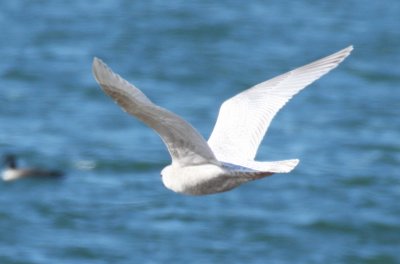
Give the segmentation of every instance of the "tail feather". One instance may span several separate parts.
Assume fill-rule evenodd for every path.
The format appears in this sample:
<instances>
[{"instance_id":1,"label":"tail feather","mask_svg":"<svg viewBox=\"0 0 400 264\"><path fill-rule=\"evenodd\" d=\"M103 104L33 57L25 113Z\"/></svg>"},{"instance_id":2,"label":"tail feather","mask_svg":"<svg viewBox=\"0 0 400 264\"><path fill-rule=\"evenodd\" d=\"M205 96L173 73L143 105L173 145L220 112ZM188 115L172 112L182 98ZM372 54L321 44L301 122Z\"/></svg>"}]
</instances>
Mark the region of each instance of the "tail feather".
<instances>
[{"instance_id":1,"label":"tail feather","mask_svg":"<svg viewBox=\"0 0 400 264\"><path fill-rule=\"evenodd\" d=\"M293 159L289 160L273 161L269 162L249 161L237 163L236 164L258 171L262 172L279 173L287 173L291 171L298 165L299 161L298 159Z\"/></svg>"}]
</instances>

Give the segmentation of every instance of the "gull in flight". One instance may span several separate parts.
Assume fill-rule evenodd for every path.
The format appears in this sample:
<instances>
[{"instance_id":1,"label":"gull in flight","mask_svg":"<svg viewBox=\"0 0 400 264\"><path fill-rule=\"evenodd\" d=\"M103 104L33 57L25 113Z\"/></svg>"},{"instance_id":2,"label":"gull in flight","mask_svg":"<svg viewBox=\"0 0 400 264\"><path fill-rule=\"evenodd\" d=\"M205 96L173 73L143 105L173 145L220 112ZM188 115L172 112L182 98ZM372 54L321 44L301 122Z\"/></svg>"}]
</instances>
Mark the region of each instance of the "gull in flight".
<instances>
[{"instance_id":1,"label":"gull in flight","mask_svg":"<svg viewBox=\"0 0 400 264\"><path fill-rule=\"evenodd\" d=\"M272 120L278 111L298 92L334 68L348 56L354 47L350 46L331 55L263 82L228 99L221 105L215 126L210 137L207 141L187 122L177 115L153 103L143 92L114 72L103 62L99 58L94 58L93 65L93 75L105 93L109 96L125 111L143 122L157 132L167 147L173 162L161 171L162 182L167 188L175 192L192 195L203 195L224 192L232 189L244 183L266 177L276 173L287 173L294 169L298 163L298 159L265 162L254 160L259 146Z\"/></svg>"}]
</instances>

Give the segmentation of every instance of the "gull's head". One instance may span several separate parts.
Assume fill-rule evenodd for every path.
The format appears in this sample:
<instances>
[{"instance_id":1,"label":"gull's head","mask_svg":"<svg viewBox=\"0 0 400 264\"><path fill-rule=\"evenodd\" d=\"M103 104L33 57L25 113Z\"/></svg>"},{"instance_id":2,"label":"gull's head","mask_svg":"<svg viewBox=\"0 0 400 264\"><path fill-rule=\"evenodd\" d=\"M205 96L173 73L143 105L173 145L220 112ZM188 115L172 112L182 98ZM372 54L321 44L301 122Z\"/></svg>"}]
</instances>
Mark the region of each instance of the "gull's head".
<instances>
[{"instance_id":1,"label":"gull's head","mask_svg":"<svg viewBox=\"0 0 400 264\"><path fill-rule=\"evenodd\" d=\"M163 183L166 188L175 192L180 193L187 193L186 190L188 184L191 178L190 176L185 173L185 169L178 166L175 166L171 164L171 165L166 166L161 172L161 178Z\"/></svg>"},{"instance_id":2,"label":"gull's head","mask_svg":"<svg viewBox=\"0 0 400 264\"><path fill-rule=\"evenodd\" d=\"M167 165L161 172L161 179L165 187L171 190L176 191L175 188L176 183L173 176L173 169L172 165Z\"/></svg>"},{"instance_id":3,"label":"gull's head","mask_svg":"<svg viewBox=\"0 0 400 264\"><path fill-rule=\"evenodd\" d=\"M215 178L224 173L224 169L214 164L206 164L190 166L180 166L176 164L172 164L165 167L161 172L161 178L163 183L166 188L178 193L193 195L209 194L214 192L210 186L209 182L214 180Z\"/></svg>"}]
</instances>

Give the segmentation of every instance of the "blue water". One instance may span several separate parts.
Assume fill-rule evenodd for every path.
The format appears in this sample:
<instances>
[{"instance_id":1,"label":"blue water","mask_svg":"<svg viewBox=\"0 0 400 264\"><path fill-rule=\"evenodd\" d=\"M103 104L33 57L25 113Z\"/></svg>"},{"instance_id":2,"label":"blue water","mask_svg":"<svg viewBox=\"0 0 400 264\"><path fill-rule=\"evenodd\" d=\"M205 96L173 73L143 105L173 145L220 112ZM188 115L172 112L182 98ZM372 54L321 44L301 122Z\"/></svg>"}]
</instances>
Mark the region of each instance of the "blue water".
<instances>
[{"instance_id":1,"label":"blue water","mask_svg":"<svg viewBox=\"0 0 400 264\"><path fill-rule=\"evenodd\" d=\"M400 66L400 2L396 0L374 1L353 0L323 1L167 1L49 1L0 1L0 155L11 152L18 154L22 165L32 165L63 169L67 175L63 180L25 180L0 184L0 263L380 263L400 263ZM189 121L207 138L213 126L220 104L229 97L255 84L350 45L355 47L353 54L336 69L296 96L276 117L258 153L259 160L300 158L301 163L292 173L274 176L247 184L230 192L202 197L189 197L176 194L164 188L158 172L171 161L164 145L155 133L120 110L98 87L91 74L91 63L94 56L100 57L116 71L139 87L155 102L179 114Z\"/></svg>"}]
</instances>

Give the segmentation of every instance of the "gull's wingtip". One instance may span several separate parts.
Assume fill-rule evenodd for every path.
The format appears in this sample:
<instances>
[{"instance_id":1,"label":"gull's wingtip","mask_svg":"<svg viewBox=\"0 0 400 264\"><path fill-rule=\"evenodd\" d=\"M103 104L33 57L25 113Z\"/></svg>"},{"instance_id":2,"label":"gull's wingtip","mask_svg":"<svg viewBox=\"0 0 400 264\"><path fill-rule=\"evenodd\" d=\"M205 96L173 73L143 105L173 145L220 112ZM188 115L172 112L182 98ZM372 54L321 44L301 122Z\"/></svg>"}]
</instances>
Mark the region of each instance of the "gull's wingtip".
<instances>
[{"instance_id":1,"label":"gull's wingtip","mask_svg":"<svg viewBox=\"0 0 400 264\"><path fill-rule=\"evenodd\" d=\"M354 48L353 45L350 45L346 47L333 54L334 55L340 55L344 57L344 58L350 55L350 54Z\"/></svg>"},{"instance_id":2,"label":"gull's wingtip","mask_svg":"<svg viewBox=\"0 0 400 264\"><path fill-rule=\"evenodd\" d=\"M353 45L350 45L338 51L311 64L319 65L321 62L324 63L330 64L331 66L328 71L324 72L324 74L328 72L339 65L339 64L349 56L354 48Z\"/></svg>"},{"instance_id":3,"label":"gull's wingtip","mask_svg":"<svg viewBox=\"0 0 400 264\"><path fill-rule=\"evenodd\" d=\"M93 63L103 63L101 59L95 56L94 58L93 56Z\"/></svg>"},{"instance_id":4,"label":"gull's wingtip","mask_svg":"<svg viewBox=\"0 0 400 264\"><path fill-rule=\"evenodd\" d=\"M354 47L351 43L350 45L343 49L346 50L352 51L354 48Z\"/></svg>"},{"instance_id":5,"label":"gull's wingtip","mask_svg":"<svg viewBox=\"0 0 400 264\"><path fill-rule=\"evenodd\" d=\"M110 73L112 73L111 69L99 58L98 57L94 57L93 59L92 68L92 72L95 78L98 83L102 83L107 82L107 81L110 77Z\"/></svg>"},{"instance_id":6,"label":"gull's wingtip","mask_svg":"<svg viewBox=\"0 0 400 264\"><path fill-rule=\"evenodd\" d=\"M345 57L349 56L351 52L352 52L354 48L353 45L350 45L338 52L339 53L345 54Z\"/></svg>"},{"instance_id":7,"label":"gull's wingtip","mask_svg":"<svg viewBox=\"0 0 400 264\"><path fill-rule=\"evenodd\" d=\"M348 51L348 53L351 53L354 49L354 46L352 44L350 45L344 49Z\"/></svg>"},{"instance_id":8,"label":"gull's wingtip","mask_svg":"<svg viewBox=\"0 0 400 264\"><path fill-rule=\"evenodd\" d=\"M105 65L103 61L99 58L98 57L94 57L93 59L92 66L93 70L96 70L94 69L100 66Z\"/></svg>"},{"instance_id":9,"label":"gull's wingtip","mask_svg":"<svg viewBox=\"0 0 400 264\"><path fill-rule=\"evenodd\" d=\"M108 86L133 86L125 80L119 75L112 71L112 70L107 64L97 57L93 58L92 72L95 79L102 89L108 94L108 90L109 90Z\"/></svg>"}]
</instances>

